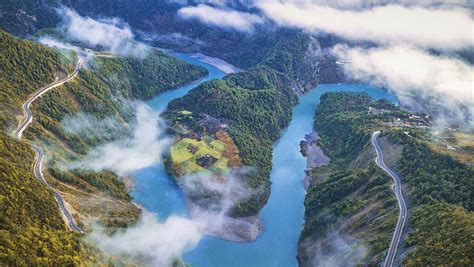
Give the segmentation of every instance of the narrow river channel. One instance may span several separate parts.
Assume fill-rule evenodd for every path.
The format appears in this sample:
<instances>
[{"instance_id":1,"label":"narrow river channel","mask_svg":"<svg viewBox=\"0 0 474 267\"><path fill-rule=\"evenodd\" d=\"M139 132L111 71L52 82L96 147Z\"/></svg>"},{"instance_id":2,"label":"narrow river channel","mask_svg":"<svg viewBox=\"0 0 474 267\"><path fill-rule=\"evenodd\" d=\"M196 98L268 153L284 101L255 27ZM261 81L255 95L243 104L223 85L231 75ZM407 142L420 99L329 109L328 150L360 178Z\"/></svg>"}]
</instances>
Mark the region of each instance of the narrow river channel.
<instances>
[{"instance_id":1,"label":"narrow river channel","mask_svg":"<svg viewBox=\"0 0 474 267\"><path fill-rule=\"evenodd\" d=\"M184 255L184 261L194 267L215 266L282 266L286 267L297 266L296 255L297 242L303 221L304 208L303 203L305 193L301 182L304 176L304 171L306 167L306 160L299 152L299 142L312 130L314 112L321 95L327 92L348 91L365 92L377 99L384 98L396 102L396 98L386 91L371 86L358 84L336 84L332 85L322 85L300 97L298 105L294 108L291 122L288 128L284 131L280 140L274 144L271 179L272 183L269 201L260 214L264 224L264 230L255 242L245 243L230 242L211 237L204 237L195 248ZM132 193L135 201L150 211L156 213L160 220L164 220L172 214L186 216L186 209L182 193L165 171L164 166L160 163L155 166L140 170L134 173L135 183ZM159 113L165 109L169 101L182 96L199 84L210 79L222 78L225 74L212 65L202 62L198 58L183 54L174 54L179 58L190 63L204 66L210 74L201 81L161 94L147 103Z\"/></svg>"}]
</instances>

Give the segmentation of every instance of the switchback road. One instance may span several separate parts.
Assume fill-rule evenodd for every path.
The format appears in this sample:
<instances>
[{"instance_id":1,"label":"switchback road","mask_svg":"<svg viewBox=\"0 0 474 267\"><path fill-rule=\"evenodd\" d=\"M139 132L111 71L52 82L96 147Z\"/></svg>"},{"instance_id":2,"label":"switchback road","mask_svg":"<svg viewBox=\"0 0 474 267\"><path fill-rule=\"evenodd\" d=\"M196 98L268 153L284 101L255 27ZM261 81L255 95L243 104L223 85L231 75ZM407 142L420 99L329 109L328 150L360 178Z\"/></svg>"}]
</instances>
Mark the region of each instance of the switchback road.
<instances>
[{"instance_id":1,"label":"switchback road","mask_svg":"<svg viewBox=\"0 0 474 267\"><path fill-rule=\"evenodd\" d=\"M42 149L35 145L31 144L31 146L35 152L36 156L34 164L34 176L54 192L55 199L58 203L60 210L67 222L68 227L73 231L82 232L80 228L75 222L71 214L67 209L63 197L53 188L48 184L42 173L42 166L44 157L44 153ZM40 89L36 92L22 105L25 116L22 122L17 129L14 134L16 138L20 140L23 132L26 128L32 121L33 115L30 109L31 104L42 95L50 90L63 84L73 79L77 74L82 63L81 58L78 58L77 64L73 72L65 78L54 82Z\"/></svg>"}]
</instances>

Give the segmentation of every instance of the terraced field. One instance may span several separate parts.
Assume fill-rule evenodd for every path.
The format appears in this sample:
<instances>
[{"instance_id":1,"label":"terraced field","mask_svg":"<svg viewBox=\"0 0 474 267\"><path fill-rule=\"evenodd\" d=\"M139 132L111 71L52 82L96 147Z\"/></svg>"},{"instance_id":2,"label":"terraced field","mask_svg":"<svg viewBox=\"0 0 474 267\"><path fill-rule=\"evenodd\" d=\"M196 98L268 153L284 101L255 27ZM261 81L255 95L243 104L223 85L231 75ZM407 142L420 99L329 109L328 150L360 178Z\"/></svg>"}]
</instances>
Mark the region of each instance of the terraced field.
<instances>
[{"instance_id":1,"label":"terraced field","mask_svg":"<svg viewBox=\"0 0 474 267\"><path fill-rule=\"evenodd\" d=\"M229 172L231 168L240 166L240 160L236 146L226 132L219 131L212 135L204 135L199 138L191 137L185 137L177 140L171 147L170 152L170 156L173 166L173 171L179 176L187 175L202 172L208 172L218 174L225 174Z\"/></svg>"}]
</instances>

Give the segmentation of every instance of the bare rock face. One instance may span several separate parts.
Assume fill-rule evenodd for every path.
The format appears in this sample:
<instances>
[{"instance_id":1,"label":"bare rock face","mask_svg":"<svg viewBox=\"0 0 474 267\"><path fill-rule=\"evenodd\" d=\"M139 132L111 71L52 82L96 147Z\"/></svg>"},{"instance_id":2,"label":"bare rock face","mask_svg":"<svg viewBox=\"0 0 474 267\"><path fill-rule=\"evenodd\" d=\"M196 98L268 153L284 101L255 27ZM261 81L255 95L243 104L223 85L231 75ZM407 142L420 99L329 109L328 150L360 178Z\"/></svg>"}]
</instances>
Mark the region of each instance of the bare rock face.
<instances>
[{"instance_id":1,"label":"bare rock face","mask_svg":"<svg viewBox=\"0 0 474 267\"><path fill-rule=\"evenodd\" d=\"M308 141L306 140L301 140L300 143L300 153L304 156L302 157L307 157L308 146Z\"/></svg>"},{"instance_id":2,"label":"bare rock face","mask_svg":"<svg viewBox=\"0 0 474 267\"><path fill-rule=\"evenodd\" d=\"M305 176L303 180L303 185L306 191L311 187L313 179L315 178L311 176L311 170L328 164L330 160L330 158L326 156L319 146L318 147L317 142L320 138L317 132L313 132L305 136L305 139L300 142L300 146L302 155L307 158L307 168L305 171Z\"/></svg>"}]
</instances>

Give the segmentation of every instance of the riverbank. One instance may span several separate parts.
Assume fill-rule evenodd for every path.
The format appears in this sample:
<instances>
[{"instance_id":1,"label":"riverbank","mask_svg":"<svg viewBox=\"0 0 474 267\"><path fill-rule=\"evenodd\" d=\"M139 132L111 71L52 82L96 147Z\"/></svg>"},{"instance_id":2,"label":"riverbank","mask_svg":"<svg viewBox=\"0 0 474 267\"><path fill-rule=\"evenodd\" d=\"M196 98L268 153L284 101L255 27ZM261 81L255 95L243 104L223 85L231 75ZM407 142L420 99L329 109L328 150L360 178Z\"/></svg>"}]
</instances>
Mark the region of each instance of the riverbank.
<instances>
[{"instance_id":1,"label":"riverbank","mask_svg":"<svg viewBox=\"0 0 474 267\"><path fill-rule=\"evenodd\" d=\"M176 183L184 195L186 206L186 210L191 218L200 221L206 221L203 224L203 230L206 235L229 241L238 242L248 242L255 241L263 228L263 224L258 216L251 216L235 218L222 213L209 212L198 205L187 196L193 193L188 192L180 183ZM240 71L240 69L221 59L208 56L200 53L188 54L184 54L173 52L169 53L173 55L185 60L190 59L194 61L189 63L197 64L206 67L206 63L222 73L216 76L222 76ZM214 78L217 73L215 73L209 69L210 75L203 80L195 82L191 85L193 88L204 82ZM170 179L174 179L175 174L171 171L170 166L165 166ZM163 111L165 107L161 107L159 111ZM169 98L168 102L173 100ZM209 120L208 123L212 124Z\"/></svg>"},{"instance_id":2,"label":"riverbank","mask_svg":"<svg viewBox=\"0 0 474 267\"><path fill-rule=\"evenodd\" d=\"M199 60L215 67L227 75L228 74L235 73L241 71L241 69L221 59L208 56L201 53L195 53L191 54L191 57L194 57Z\"/></svg>"},{"instance_id":3,"label":"riverbank","mask_svg":"<svg viewBox=\"0 0 474 267\"><path fill-rule=\"evenodd\" d=\"M307 158L307 166L305 172L305 176L303 180L303 186L306 191L311 187L314 182L312 179L311 172L313 169L329 164L330 158L323 153L322 149L318 146L317 142L320 138L318 132L314 131L305 136L304 140L300 141L300 151L303 156Z\"/></svg>"},{"instance_id":4,"label":"riverbank","mask_svg":"<svg viewBox=\"0 0 474 267\"><path fill-rule=\"evenodd\" d=\"M321 136L321 140L310 135L309 143L320 144L331 158L329 165L307 172L307 192L305 198L305 221L298 244L298 261L300 266L320 266L335 265L339 266L362 265L378 265L385 246L388 246L391 231L387 232L385 227L381 229L380 225L390 225L396 214L389 178L383 175L375 168L371 168L373 157L364 157L369 139L365 133L366 129L374 126L379 117L366 114L369 108L382 106L387 109L396 108L387 101L396 102L396 98L385 90L362 84L336 84L320 86L320 103L315 111L316 116L313 127ZM302 148L306 148L306 143L302 141ZM379 102L373 99L386 99ZM374 151L370 145L369 151Z\"/></svg>"}]
</instances>

